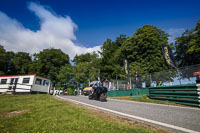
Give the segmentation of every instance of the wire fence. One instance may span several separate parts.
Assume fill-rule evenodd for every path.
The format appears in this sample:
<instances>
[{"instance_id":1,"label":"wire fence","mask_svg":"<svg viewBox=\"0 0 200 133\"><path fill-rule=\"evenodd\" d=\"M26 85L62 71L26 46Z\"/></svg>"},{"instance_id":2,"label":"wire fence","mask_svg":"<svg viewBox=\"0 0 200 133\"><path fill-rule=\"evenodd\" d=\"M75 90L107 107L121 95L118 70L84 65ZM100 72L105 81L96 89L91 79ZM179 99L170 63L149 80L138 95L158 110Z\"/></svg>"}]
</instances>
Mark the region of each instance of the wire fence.
<instances>
[{"instance_id":1,"label":"wire fence","mask_svg":"<svg viewBox=\"0 0 200 133\"><path fill-rule=\"evenodd\" d=\"M143 88L161 86L177 85L188 84L195 84L197 79L198 79L199 75L194 76L196 75L193 73L198 72L200 72L200 65L196 65L192 66L189 66L181 68L175 69L170 69L165 71L157 72L141 75L137 78L135 77L131 77L128 79L120 80L116 80L109 83L109 91L112 90L128 90L132 88Z\"/></svg>"}]
</instances>

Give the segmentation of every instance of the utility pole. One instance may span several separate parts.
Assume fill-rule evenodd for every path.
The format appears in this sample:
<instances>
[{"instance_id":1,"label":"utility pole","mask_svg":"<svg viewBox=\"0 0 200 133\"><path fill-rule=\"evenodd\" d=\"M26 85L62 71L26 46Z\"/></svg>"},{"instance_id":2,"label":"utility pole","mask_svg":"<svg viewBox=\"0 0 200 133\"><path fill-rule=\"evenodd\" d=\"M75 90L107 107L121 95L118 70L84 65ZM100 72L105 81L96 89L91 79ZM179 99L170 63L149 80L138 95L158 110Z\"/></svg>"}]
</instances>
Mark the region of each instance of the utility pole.
<instances>
[{"instance_id":1,"label":"utility pole","mask_svg":"<svg viewBox=\"0 0 200 133\"><path fill-rule=\"evenodd\" d=\"M98 81L100 81L100 69L98 69Z\"/></svg>"}]
</instances>

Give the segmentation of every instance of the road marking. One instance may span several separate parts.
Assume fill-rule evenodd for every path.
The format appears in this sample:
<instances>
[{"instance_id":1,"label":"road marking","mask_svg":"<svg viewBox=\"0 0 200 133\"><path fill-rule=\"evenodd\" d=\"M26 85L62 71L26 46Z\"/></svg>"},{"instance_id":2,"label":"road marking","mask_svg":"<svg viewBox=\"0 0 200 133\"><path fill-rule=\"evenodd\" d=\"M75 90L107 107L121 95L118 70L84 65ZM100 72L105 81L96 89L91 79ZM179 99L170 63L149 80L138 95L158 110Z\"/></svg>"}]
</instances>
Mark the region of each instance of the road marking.
<instances>
[{"instance_id":1,"label":"road marking","mask_svg":"<svg viewBox=\"0 0 200 133\"><path fill-rule=\"evenodd\" d=\"M80 104L88 106L94 108L109 112L117 114L128 117L135 119L139 119L138 120L144 121L158 125L159 125L173 129L174 129L185 132L192 133L200 133L200 132L188 129L181 127L176 126L164 123L152 120L141 117L131 115L116 111L109 109L108 109L101 107L96 106L89 104L74 100L68 98L64 98L59 96L55 96L65 100L67 100Z\"/></svg>"}]
</instances>

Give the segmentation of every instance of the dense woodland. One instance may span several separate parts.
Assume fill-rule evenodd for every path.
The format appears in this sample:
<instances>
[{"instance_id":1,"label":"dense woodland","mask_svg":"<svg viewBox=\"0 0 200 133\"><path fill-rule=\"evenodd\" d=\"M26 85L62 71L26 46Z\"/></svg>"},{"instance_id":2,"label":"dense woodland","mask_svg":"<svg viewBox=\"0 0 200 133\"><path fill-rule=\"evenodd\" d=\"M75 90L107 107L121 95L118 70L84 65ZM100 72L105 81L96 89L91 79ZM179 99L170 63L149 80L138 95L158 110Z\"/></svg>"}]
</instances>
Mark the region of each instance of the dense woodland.
<instances>
[{"instance_id":1,"label":"dense woodland","mask_svg":"<svg viewBox=\"0 0 200 133\"><path fill-rule=\"evenodd\" d=\"M87 84L89 80L96 80L100 72L101 76L109 80L120 79L128 78L126 74L123 67L123 59L127 59L129 63L130 75L133 76L135 72L139 72L140 74L144 74L156 72L171 69L166 63L163 57L162 52L161 45L166 44L170 46L173 50L175 61L178 67L190 66L191 65L200 64L200 19L194 28L186 30L180 37L177 37L174 44L169 44L168 39L169 35L161 29L151 25L146 25L136 30L132 37L128 37L125 35L121 35L114 40L108 39L102 44L101 50L97 53L88 53L80 55L76 55L71 62L69 56L60 49L51 48L47 49L35 54L31 55L25 52L19 52L15 53L12 51L6 51L3 46L0 45L0 75L34 74L36 74L47 77L53 80L54 85L59 86L68 86L72 87L76 85L83 84Z\"/></svg>"}]
</instances>

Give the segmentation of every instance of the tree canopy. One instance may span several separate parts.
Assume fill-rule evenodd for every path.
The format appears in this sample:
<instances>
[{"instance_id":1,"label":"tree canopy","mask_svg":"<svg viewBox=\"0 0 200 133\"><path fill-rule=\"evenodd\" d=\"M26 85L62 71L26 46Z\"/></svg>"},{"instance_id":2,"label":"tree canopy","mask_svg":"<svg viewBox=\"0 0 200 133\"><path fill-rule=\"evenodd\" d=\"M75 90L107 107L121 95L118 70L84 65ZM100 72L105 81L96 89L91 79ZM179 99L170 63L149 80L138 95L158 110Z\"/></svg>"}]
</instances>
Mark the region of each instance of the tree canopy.
<instances>
[{"instance_id":1,"label":"tree canopy","mask_svg":"<svg viewBox=\"0 0 200 133\"><path fill-rule=\"evenodd\" d=\"M6 61L6 51L3 46L0 45L0 65L1 63L0 68L0 75L4 75L5 74L7 70L6 69L6 64L7 66Z\"/></svg>"},{"instance_id":2,"label":"tree canopy","mask_svg":"<svg viewBox=\"0 0 200 133\"><path fill-rule=\"evenodd\" d=\"M29 73L34 73L39 74L43 76L47 77L51 79L55 82L57 81L57 77L56 76L59 72L61 67L67 64L69 64L69 56L63 52L59 49L55 49L51 48L50 49L46 49L37 54L34 54L34 61L29 66L30 70Z\"/></svg>"},{"instance_id":3,"label":"tree canopy","mask_svg":"<svg viewBox=\"0 0 200 133\"><path fill-rule=\"evenodd\" d=\"M29 71L29 65L31 62L31 55L30 57L29 53L21 52L17 52L16 54L15 52L13 59L12 58L12 63L14 66L15 70L15 74L27 74Z\"/></svg>"},{"instance_id":4,"label":"tree canopy","mask_svg":"<svg viewBox=\"0 0 200 133\"><path fill-rule=\"evenodd\" d=\"M119 35L115 40L107 39L106 40L101 47L101 51L90 53L83 54L75 56L71 63L67 53L64 53L61 49L57 49L53 48L45 49L38 53L31 55L25 52L20 52L6 51L3 46L0 45L0 75L28 74L37 74L52 79L55 85L66 86L71 86L81 84L87 85L89 81L98 80L99 75L100 76L110 80L128 78L124 71L124 67L123 60L127 59L129 63L130 75L133 77L136 71L143 75L147 75L145 79L149 78L148 74L160 71L160 74L154 74L154 79L159 80L163 77L163 81L168 80L176 74L176 73L165 71L169 69L167 64L166 64L162 55L162 44L168 45L172 48L176 48L174 50L175 60L179 67L189 66L191 65L200 64L200 19L196 25L193 29L187 30L179 37L176 38L175 44L169 44L168 39L169 35L161 29L151 25L145 25L137 30L131 37L127 37L123 34ZM182 73L189 73L186 71L179 71ZM168 75L168 77L165 79L164 80L164 75ZM192 74L188 75L184 77L190 77Z\"/></svg>"},{"instance_id":5,"label":"tree canopy","mask_svg":"<svg viewBox=\"0 0 200 133\"><path fill-rule=\"evenodd\" d=\"M58 80L58 83L56 83L60 86L70 87L71 88L75 86L76 85L75 78L75 71L74 67L70 64L65 64L67 65L62 66L59 72L56 76Z\"/></svg>"},{"instance_id":6,"label":"tree canopy","mask_svg":"<svg viewBox=\"0 0 200 133\"><path fill-rule=\"evenodd\" d=\"M165 70L168 68L163 58L162 54L162 50L161 48L162 44L168 44L167 39L168 41L168 34L152 25L146 25L141 28L139 28L133 36L128 38L123 44L121 50L125 57L126 58L127 58L130 63L130 70L132 77L136 71L140 73L150 73Z\"/></svg>"},{"instance_id":7,"label":"tree canopy","mask_svg":"<svg viewBox=\"0 0 200 133\"><path fill-rule=\"evenodd\" d=\"M101 48L101 53L100 51L101 57L101 72L102 76L108 79L114 79L120 77L124 77L125 74L123 72L123 55L121 53L121 47L123 43L126 39L126 35L121 34L119 37L118 36L114 42L110 39L107 39L104 43Z\"/></svg>"},{"instance_id":8,"label":"tree canopy","mask_svg":"<svg viewBox=\"0 0 200 133\"><path fill-rule=\"evenodd\" d=\"M75 75L75 79L77 83L84 83L82 84L87 85L89 81L97 80L98 78L98 73L100 69L100 59L98 54L94 52L92 53L88 53L77 56L76 55L73 61L76 65L75 64L74 68L76 72Z\"/></svg>"},{"instance_id":9,"label":"tree canopy","mask_svg":"<svg viewBox=\"0 0 200 133\"><path fill-rule=\"evenodd\" d=\"M179 66L180 67L193 65L198 64L200 64L200 19L197 23L195 28L190 30L186 30L182 35L181 37L176 38L175 46L176 48L176 53L175 51L176 56L176 60Z\"/></svg>"}]
</instances>

